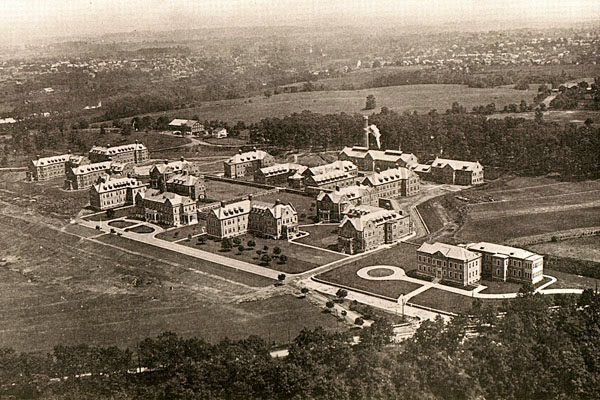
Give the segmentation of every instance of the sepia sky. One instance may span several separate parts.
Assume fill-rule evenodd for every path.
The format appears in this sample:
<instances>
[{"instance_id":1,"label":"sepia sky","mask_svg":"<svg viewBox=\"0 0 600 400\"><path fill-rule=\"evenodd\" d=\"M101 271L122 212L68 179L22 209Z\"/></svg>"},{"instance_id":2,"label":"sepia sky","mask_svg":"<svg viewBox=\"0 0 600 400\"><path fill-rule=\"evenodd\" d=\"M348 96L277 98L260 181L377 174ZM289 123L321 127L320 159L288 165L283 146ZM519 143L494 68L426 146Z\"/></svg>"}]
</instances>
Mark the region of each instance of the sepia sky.
<instances>
[{"instance_id":1,"label":"sepia sky","mask_svg":"<svg viewBox=\"0 0 600 400\"><path fill-rule=\"evenodd\" d=\"M81 35L138 30L166 30L226 26L311 25L372 25L376 24L401 26L410 25L451 23L455 24L468 21L512 21L521 26L530 21L550 24L600 20L600 0L128 0L0 0L0 43L17 43L39 37Z\"/></svg>"}]
</instances>

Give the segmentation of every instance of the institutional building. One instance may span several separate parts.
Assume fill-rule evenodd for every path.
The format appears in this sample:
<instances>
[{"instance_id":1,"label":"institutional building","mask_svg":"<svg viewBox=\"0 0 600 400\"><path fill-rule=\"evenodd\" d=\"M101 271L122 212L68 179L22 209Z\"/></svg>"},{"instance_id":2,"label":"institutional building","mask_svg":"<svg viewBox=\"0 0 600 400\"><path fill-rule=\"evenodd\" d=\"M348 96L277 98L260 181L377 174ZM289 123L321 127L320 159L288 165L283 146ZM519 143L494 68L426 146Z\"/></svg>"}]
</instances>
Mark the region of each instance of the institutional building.
<instances>
[{"instance_id":1,"label":"institutional building","mask_svg":"<svg viewBox=\"0 0 600 400\"><path fill-rule=\"evenodd\" d=\"M410 233L410 221L408 215L403 215L398 212L375 207L361 206L354 209L349 209L338 227L338 250L343 253L354 254L375 249L381 245L396 242L402 237Z\"/></svg>"},{"instance_id":2,"label":"institutional building","mask_svg":"<svg viewBox=\"0 0 600 400\"><path fill-rule=\"evenodd\" d=\"M196 202L189 197L170 192L166 192L156 189L147 189L146 191L137 193L135 202L137 209L136 214L142 217L145 221L170 226L177 226L193 224L198 222Z\"/></svg>"},{"instance_id":3,"label":"institutional building","mask_svg":"<svg viewBox=\"0 0 600 400\"><path fill-rule=\"evenodd\" d=\"M288 183L288 178L297 173L301 174L308 167L293 163L282 163L258 169L254 174L254 181L258 183L269 185L284 185Z\"/></svg>"},{"instance_id":4,"label":"institutional building","mask_svg":"<svg viewBox=\"0 0 600 400\"><path fill-rule=\"evenodd\" d=\"M194 135L198 135L204 131L204 125L199 122L200 121L195 120L177 119L173 119L168 125L170 130L175 131L179 131L183 133L189 132Z\"/></svg>"},{"instance_id":5,"label":"institutional building","mask_svg":"<svg viewBox=\"0 0 600 400\"><path fill-rule=\"evenodd\" d=\"M182 174L172 176L169 180L167 180L165 185L166 191L176 193L180 195L189 197L194 200L203 200L206 196L206 186L203 178L188 174L185 172Z\"/></svg>"},{"instance_id":6,"label":"institutional building","mask_svg":"<svg viewBox=\"0 0 600 400\"><path fill-rule=\"evenodd\" d=\"M112 161L120 163L132 163L139 164L149 159L149 153L146 146L136 141L134 144L130 144L118 146L113 146L107 145L106 147L100 146L93 146L89 153L89 158L91 163L97 163L107 161Z\"/></svg>"},{"instance_id":7,"label":"institutional building","mask_svg":"<svg viewBox=\"0 0 600 400\"><path fill-rule=\"evenodd\" d=\"M123 177L132 172L131 164L127 165L108 161L103 162L81 165L77 167L67 169L65 177L65 189L70 190L79 190L88 189L98 182L99 178L108 175L114 175Z\"/></svg>"},{"instance_id":8,"label":"institutional building","mask_svg":"<svg viewBox=\"0 0 600 400\"><path fill-rule=\"evenodd\" d=\"M132 178L112 178L107 176L100 178L99 182L91 187L89 192L90 204L93 209L100 210L105 210L112 209L129 205L135 205L137 193L146 191L146 185L142 182Z\"/></svg>"},{"instance_id":9,"label":"institutional building","mask_svg":"<svg viewBox=\"0 0 600 400\"><path fill-rule=\"evenodd\" d=\"M484 175L483 166L478 162L473 162L438 158L437 158L436 158L431 165L431 169L429 174L430 180L440 183L459 185L476 185L484 183Z\"/></svg>"},{"instance_id":10,"label":"institutional building","mask_svg":"<svg viewBox=\"0 0 600 400\"><path fill-rule=\"evenodd\" d=\"M478 252L474 252L460 246L456 246L437 242L432 244L427 243L423 243L417 251L417 270L419 274L430 276L436 279L455 283L463 286L476 285L480 281L481 275L481 265L482 256Z\"/></svg>"},{"instance_id":11,"label":"institutional building","mask_svg":"<svg viewBox=\"0 0 600 400\"><path fill-rule=\"evenodd\" d=\"M358 174L358 168L351 161L341 161L339 160L331 163L314 167L303 169L302 172L298 172L289 178L290 185L295 188L309 187L317 193L321 190L332 190L338 187L344 187L354 185Z\"/></svg>"},{"instance_id":12,"label":"institutional building","mask_svg":"<svg viewBox=\"0 0 600 400\"><path fill-rule=\"evenodd\" d=\"M67 170L70 168L76 167L84 163L84 157L67 154L41 158L38 156L35 160L31 160L28 166L27 179L31 181L44 181L60 177L64 177Z\"/></svg>"},{"instance_id":13,"label":"institutional building","mask_svg":"<svg viewBox=\"0 0 600 400\"><path fill-rule=\"evenodd\" d=\"M253 176L258 169L270 166L274 164L274 158L263 150L255 150L248 152L242 152L240 149L239 153L233 156L224 162L224 176L228 178L238 178L246 176Z\"/></svg>"},{"instance_id":14,"label":"institutional building","mask_svg":"<svg viewBox=\"0 0 600 400\"><path fill-rule=\"evenodd\" d=\"M414 172L404 167L400 167L398 168L390 169L380 172L374 174L365 178L362 182L362 184L374 188L376 195L380 198L392 198L410 196L417 194L420 189L420 179Z\"/></svg>"},{"instance_id":15,"label":"institutional building","mask_svg":"<svg viewBox=\"0 0 600 400\"><path fill-rule=\"evenodd\" d=\"M374 189L368 186L358 185L353 185L343 188L337 187L332 191L321 191L317 197L316 203L317 217L320 221L326 222L333 221L341 221L343 217L343 213L348 209L353 206L365 205L374 206L378 205L378 199L375 194Z\"/></svg>"},{"instance_id":16,"label":"institutional building","mask_svg":"<svg viewBox=\"0 0 600 400\"><path fill-rule=\"evenodd\" d=\"M236 202L228 205L223 204L219 207L208 211L206 218L206 231L209 236L220 238L233 237L245 234L250 232L258 236L276 239L287 239L296 236L298 231L298 219L296 209L290 204L284 204L277 200L274 204L252 201L250 195L250 199Z\"/></svg>"},{"instance_id":17,"label":"institutional building","mask_svg":"<svg viewBox=\"0 0 600 400\"><path fill-rule=\"evenodd\" d=\"M400 150L377 150L359 146L345 147L338 155L338 160L345 160L353 162L361 171L374 171L379 170L383 171L387 169L401 167L407 167L418 163L417 157L411 153L405 153Z\"/></svg>"},{"instance_id":18,"label":"institutional building","mask_svg":"<svg viewBox=\"0 0 600 400\"><path fill-rule=\"evenodd\" d=\"M175 176L187 173L191 173L191 164L182 158L179 160L170 162L167 160L161 163L156 164L152 166L149 173L150 179L150 187L156 189L161 189L166 192L166 182Z\"/></svg>"},{"instance_id":19,"label":"institutional building","mask_svg":"<svg viewBox=\"0 0 600 400\"><path fill-rule=\"evenodd\" d=\"M535 284L543 280L543 269L544 265L543 256L523 249L485 242L469 244L465 247L471 251L482 254L482 276L493 280L510 281Z\"/></svg>"}]
</instances>

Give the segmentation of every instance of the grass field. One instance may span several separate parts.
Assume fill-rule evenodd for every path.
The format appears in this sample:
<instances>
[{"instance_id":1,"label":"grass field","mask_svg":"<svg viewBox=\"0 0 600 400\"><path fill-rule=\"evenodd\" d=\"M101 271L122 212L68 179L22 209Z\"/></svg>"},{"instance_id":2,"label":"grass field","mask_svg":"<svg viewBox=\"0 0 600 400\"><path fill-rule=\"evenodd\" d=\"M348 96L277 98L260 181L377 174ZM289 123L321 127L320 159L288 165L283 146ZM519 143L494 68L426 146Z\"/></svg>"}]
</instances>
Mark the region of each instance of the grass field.
<instances>
[{"instance_id":1,"label":"grass field","mask_svg":"<svg viewBox=\"0 0 600 400\"><path fill-rule=\"evenodd\" d=\"M600 236L592 236L583 238L575 239L563 240L556 242L545 243L529 246L530 250L543 254L549 254L561 257L567 257L595 261L600 262Z\"/></svg>"},{"instance_id":2,"label":"grass field","mask_svg":"<svg viewBox=\"0 0 600 400\"><path fill-rule=\"evenodd\" d=\"M190 225L186 225L182 227L173 229L163 232L162 232L155 236L160 239L172 242L183 239L187 238L188 235L196 236L202 232L202 228L204 224L202 220L198 224Z\"/></svg>"},{"instance_id":3,"label":"grass field","mask_svg":"<svg viewBox=\"0 0 600 400\"><path fill-rule=\"evenodd\" d=\"M545 269L544 273L548 275L553 276L557 278L557 282L550 286L549 289L570 288L568 289L574 288L578 289L595 288L600 286L600 280L588 277L570 274L549 269Z\"/></svg>"},{"instance_id":4,"label":"grass field","mask_svg":"<svg viewBox=\"0 0 600 400\"><path fill-rule=\"evenodd\" d=\"M182 113L203 115L206 119L218 119L232 123L241 120L248 122L255 122L267 117L279 117L306 110L322 113L368 113L363 110L367 96L373 94L376 98L378 107L384 106L399 112L406 110L425 112L436 108L440 113L451 107L452 102L458 101L470 111L473 106L489 104L493 101L498 109L510 103L518 103L522 100L530 102L538 90L527 90L521 91L503 87L485 89L469 88L463 85L429 84L431 85L411 85L344 91L325 91L281 94L268 97L261 96L248 99L223 100L203 103L201 106L188 109L150 114L155 117L162 115L173 117Z\"/></svg>"},{"instance_id":5,"label":"grass field","mask_svg":"<svg viewBox=\"0 0 600 400\"><path fill-rule=\"evenodd\" d=\"M152 252L139 256L36 224L0 215L0 259L6 259L0 265L0 322L3 328L0 337L0 347L10 346L19 351L49 351L55 344L72 345L77 344L131 346L143 338L169 330L185 336L201 336L212 342L228 337L232 339L242 338L254 334L282 343L293 337L304 327L323 326L327 329L335 329L335 319L322 313L308 302L288 295L277 296L261 300L238 303L236 297L252 295L255 290L232 281L190 271L185 266L203 268L196 259L193 263L176 256L165 262ZM122 242L123 238L107 235Z\"/></svg>"},{"instance_id":6,"label":"grass field","mask_svg":"<svg viewBox=\"0 0 600 400\"><path fill-rule=\"evenodd\" d=\"M295 241L334 251L338 250L337 242L338 238L338 224L329 224L325 225L304 226L299 229L310 234Z\"/></svg>"},{"instance_id":7,"label":"grass field","mask_svg":"<svg viewBox=\"0 0 600 400\"><path fill-rule=\"evenodd\" d=\"M431 288L410 299L410 303L412 303L436 309L457 313L467 313L471 310L474 298L457 294L443 290L434 288ZM495 308L501 307L503 300L498 300L482 299L483 305L489 305Z\"/></svg>"},{"instance_id":8,"label":"grass field","mask_svg":"<svg viewBox=\"0 0 600 400\"><path fill-rule=\"evenodd\" d=\"M297 212L300 220L301 215L305 213L305 221L300 221L300 224L308 222L312 222L309 217L316 215L316 203L315 198L296 194L283 192L280 192L272 197L275 197L284 203L292 203ZM257 200L260 201L266 201L269 199L266 197L258 197Z\"/></svg>"},{"instance_id":9,"label":"grass field","mask_svg":"<svg viewBox=\"0 0 600 400\"><path fill-rule=\"evenodd\" d=\"M246 196L249 194L253 194L265 191L265 189L258 188L250 186L240 185L231 183L212 180L206 180L206 196L207 200L218 201L225 201Z\"/></svg>"}]
</instances>

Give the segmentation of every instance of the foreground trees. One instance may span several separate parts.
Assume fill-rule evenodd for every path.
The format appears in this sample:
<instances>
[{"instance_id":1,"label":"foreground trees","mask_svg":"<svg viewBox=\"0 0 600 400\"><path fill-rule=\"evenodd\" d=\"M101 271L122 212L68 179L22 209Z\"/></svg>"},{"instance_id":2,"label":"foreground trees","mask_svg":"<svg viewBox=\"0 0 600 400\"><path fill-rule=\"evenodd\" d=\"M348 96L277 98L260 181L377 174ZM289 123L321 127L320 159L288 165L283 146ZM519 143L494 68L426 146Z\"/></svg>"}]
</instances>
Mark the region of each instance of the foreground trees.
<instances>
[{"instance_id":1,"label":"foreground trees","mask_svg":"<svg viewBox=\"0 0 600 400\"><path fill-rule=\"evenodd\" d=\"M241 399L251 398L270 399L292 398L297 399L482 399L588 399L600 397L600 294L588 289L580 296L559 296L552 299L524 290L519 298L504 305L505 313L498 316L476 302L470 316L458 316L446 324L440 319L424 322L413 337L398 345L392 344L393 326L384 319L376 320L371 327L342 333L328 332L320 328L302 331L288 346L289 356L283 359L271 358L269 345L257 336L237 341L225 340L215 345L196 338L185 339L169 332L143 340L134 351L81 345L72 347L60 346L47 356L16 353L8 349L0 350L0 397L25 398L100 398L186 399L190 398ZM353 345L352 335L361 335L359 344ZM134 373L141 366L144 372Z\"/></svg>"}]
</instances>

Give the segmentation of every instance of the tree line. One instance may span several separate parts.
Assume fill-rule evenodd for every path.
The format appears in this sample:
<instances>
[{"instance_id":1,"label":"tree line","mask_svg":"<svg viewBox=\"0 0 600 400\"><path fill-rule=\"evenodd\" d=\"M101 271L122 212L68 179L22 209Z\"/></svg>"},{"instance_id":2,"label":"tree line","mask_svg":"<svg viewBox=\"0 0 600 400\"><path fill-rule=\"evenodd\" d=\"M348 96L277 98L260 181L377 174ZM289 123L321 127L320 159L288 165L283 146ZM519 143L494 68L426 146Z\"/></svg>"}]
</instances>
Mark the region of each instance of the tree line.
<instances>
[{"instance_id":1,"label":"tree line","mask_svg":"<svg viewBox=\"0 0 600 400\"><path fill-rule=\"evenodd\" d=\"M581 295L560 295L551 300L525 287L518 298L504 304L505 313L497 314L478 300L474 301L470 316L457 316L447 323L440 319L423 322L414 336L399 344L392 343L393 328L387 320L379 319L369 328L359 329L360 341L354 346L352 339L355 332L327 332L321 328L303 330L289 345L289 357L271 358L269 344L257 336L235 341L226 339L214 345L199 338L184 338L168 332L139 342L134 350L83 345L73 346L58 346L49 354L18 353L10 349L0 349L0 394L3 398L100 399L396 399L589 399L600 397L600 294L588 289Z\"/></svg>"}]
</instances>

